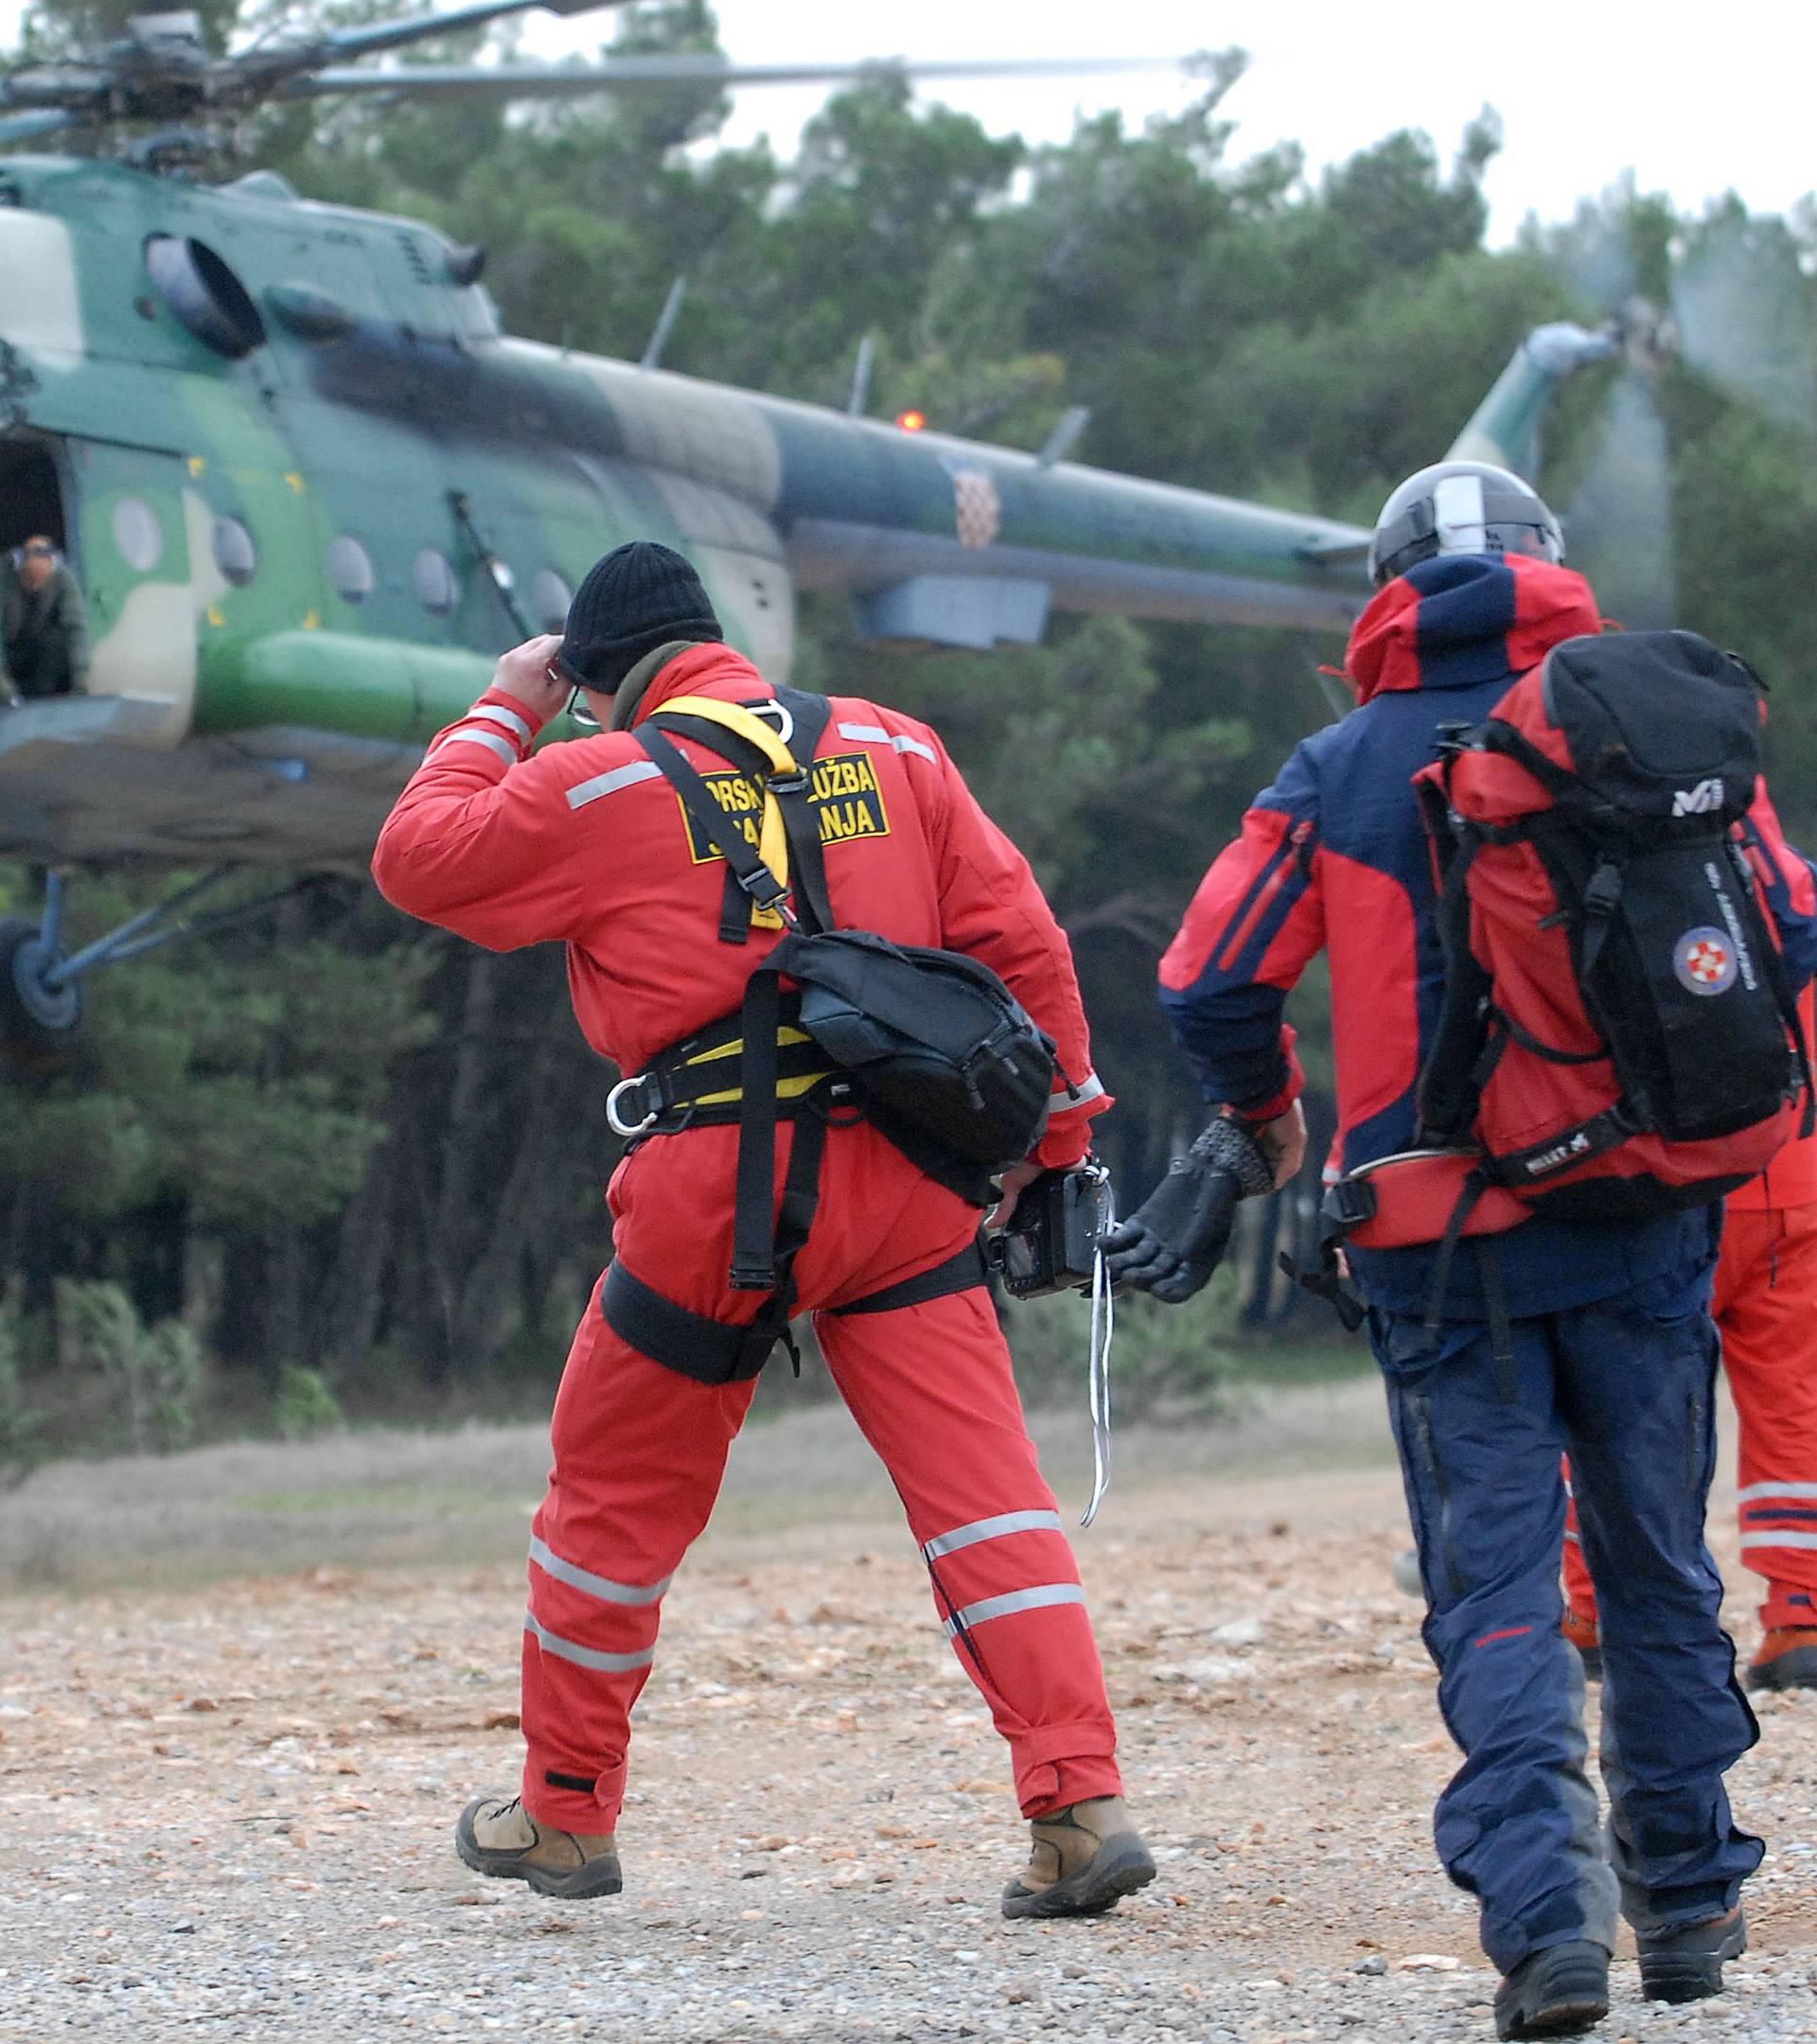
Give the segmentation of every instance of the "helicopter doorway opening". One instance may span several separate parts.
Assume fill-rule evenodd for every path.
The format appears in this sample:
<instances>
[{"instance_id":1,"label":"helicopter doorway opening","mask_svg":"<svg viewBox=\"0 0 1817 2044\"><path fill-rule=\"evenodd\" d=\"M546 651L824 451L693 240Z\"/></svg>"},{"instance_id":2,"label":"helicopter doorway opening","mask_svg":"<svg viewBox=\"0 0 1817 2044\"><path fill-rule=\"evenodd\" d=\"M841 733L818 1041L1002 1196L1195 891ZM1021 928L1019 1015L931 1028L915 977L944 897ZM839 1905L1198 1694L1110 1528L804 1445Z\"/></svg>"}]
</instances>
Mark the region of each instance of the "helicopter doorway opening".
<instances>
[{"instance_id":1,"label":"helicopter doorway opening","mask_svg":"<svg viewBox=\"0 0 1817 2044\"><path fill-rule=\"evenodd\" d=\"M34 537L46 537L62 555L67 552L68 538L62 477L55 455L44 442L29 438L0 440L0 551L9 554Z\"/></svg>"},{"instance_id":2,"label":"helicopter doorway opening","mask_svg":"<svg viewBox=\"0 0 1817 2044\"><path fill-rule=\"evenodd\" d=\"M81 694L87 672L87 623L82 593L64 567L68 531L62 469L51 444L32 434L0 436L0 671L5 671L4 698L12 703Z\"/></svg>"}]
</instances>

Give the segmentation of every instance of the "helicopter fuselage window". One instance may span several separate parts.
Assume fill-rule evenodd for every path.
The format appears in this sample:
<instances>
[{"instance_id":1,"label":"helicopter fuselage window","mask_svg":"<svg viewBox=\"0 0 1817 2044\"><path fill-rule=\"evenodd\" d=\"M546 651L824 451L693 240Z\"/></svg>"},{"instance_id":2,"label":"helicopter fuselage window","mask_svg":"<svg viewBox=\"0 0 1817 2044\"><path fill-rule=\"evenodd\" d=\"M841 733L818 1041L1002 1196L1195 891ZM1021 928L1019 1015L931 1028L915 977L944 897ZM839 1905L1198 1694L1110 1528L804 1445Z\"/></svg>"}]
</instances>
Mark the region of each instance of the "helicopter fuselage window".
<instances>
[{"instance_id":1,"label":"helicopter fuselage window","mask_svg":"<svg viewBox=\"0 0 1817 2044\"><path fill-rule=\"evenodd\" d=\"M558 632L564 629L573 593L567 581L556 571L545 568L538 573L531 585L532 609L541 628L546 631Z\"/></svg>"},{"instance_id":2,"label":"helicopter fuselage window","mask_svg":"<svg viewBox=\"0 0 1817 2044\"><path fill-rule=\"evenodd\" d=\"M459 601L459 586L452 568L445 555L433 549L424 549L416 555L414 566L414 579L416 595L424 608L432 615L447 616L454 610Z\"/></svg>"},{"instance_id":3,"label":"helicopter fuselage window","mask_svg":"<svg viewBox=\"0 0 1817 2044\"><path fill-rule=\"evenodd\" d=\"M121 558L132 572L147 575L158 567L164 553L164 533L154 509L141 498L127 495L115 504L112 522L113 536Z\"/></svg>"},{"instance_id":4,"label":"helicopter fuselage window","mask_svg":"<svg viewBox=\"0 0 1817 2044\"><path fill-rule=\"evenodd\" d=\"M375 573L369 555L362 543L351 536L341 535L331 542L327 552L326 564L330 584L344 601L358 605L372 593L375 584Z\"/></svg>"},{"instance_id":5,"label":"helicopter fuselage window","mask_svg":"<svg viewBox=\"0 0 1817 2044\"><path fill-rule=\"evenodd\" d=\"M249 293L227 263L206 244L191 238L154 234L145 243L143 259L167 308L198 341L229 360L241 360L266 342L263 320Z\"/></svg>"},{"instance_id":6,"label":"helicopter fuselage window","mask_svg":"<svg viewBox=\"0 0 1817 2044\"><path fill-rule=\"evenodd\" d=\"M224 516L217 520L214 532L214 550L217 565L229 583L236 587L244 587L254 579L257 565L256 548L251 533L244 523L233 517Z\"/></svg>"}]
</instances>

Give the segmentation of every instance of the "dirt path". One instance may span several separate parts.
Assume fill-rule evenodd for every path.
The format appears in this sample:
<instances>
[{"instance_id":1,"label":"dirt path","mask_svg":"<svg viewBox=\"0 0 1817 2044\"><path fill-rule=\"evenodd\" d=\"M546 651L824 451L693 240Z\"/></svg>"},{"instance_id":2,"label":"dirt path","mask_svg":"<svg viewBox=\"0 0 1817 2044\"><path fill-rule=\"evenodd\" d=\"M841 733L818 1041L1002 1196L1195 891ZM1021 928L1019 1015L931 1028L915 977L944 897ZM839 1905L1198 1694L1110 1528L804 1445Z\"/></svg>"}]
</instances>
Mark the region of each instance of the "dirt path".
<instances>
[{"instance_id":1,"label":"dirt path","mask_svg":"<svg viewBox=\"0 0 1817 2044\"><path fill-rule=\"evenodd\" d=\"M874 1489L803 1521L774 1502L795 1491L813 1500L825 1420L754 1435L727 1524L697 1549L669 1600L623 1830L628 1891L618 1902L573 1910L464 1873L447 1837L467 1793L514 1781L517 1563L364 1572L344 1568L127 1595L39 1593L0 1602L0 2036L157 2043L181 2032L238 2040L583 2035L625 2039L1046 2037L1236 2040L1487 2038L1492 1978L1475 1950L1472 1910L1436 1873L1428 1835L1430 1799L1452 1767L1411 1606L1389 1588L1386 1565L1405 1536L1395 1480L1384 1466L1288 1475L1173 1474L1123 1482L1080 1552L1121 1719L1132 1796L1163 1865L1156 1887L1096 1925L1005 1926L994 1899L1018 1856L1018 1822L995 1737L931 1624L924 1576ZM1817 1697L1768 1702L1762 1746L1736 1774L1736 1803L1773 1848L1750 1894L1756 1947L1721 2000L1681 2013L1646 2010L1628 1968L1607 2036L1774 2040L1816 2035ZM1356 1454L1379 1454L1366 1402L1335 1401L1332 1424Z\"/></svg>"}]
</instances>

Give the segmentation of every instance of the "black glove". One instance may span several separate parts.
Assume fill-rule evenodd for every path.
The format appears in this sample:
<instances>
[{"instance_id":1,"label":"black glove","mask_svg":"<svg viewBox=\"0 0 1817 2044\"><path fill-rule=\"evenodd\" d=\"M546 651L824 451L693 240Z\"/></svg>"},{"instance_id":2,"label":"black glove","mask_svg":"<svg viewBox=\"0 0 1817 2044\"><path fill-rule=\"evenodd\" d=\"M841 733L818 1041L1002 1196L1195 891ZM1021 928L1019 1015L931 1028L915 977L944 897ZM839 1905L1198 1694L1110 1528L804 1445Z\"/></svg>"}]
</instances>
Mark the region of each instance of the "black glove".
<instances>
[{"instance_id":1,"label":"black glove","mask_svg":"<svg viewBox=\"0 0 1817 2044\"><path fill-rule=\"evenodd\" d=\"M1273 1189L1273 1172L1265 1156L1239 1122L1222 1116L1198 1136L1188 1154L1171 1161L1167 1177L1136 1213L1106 1231L1103 1238L1107 1275L1114 1286L1144 1292L1166 1303L1184 1303L1207 1285L1226 1252L1239 1199Z\"/></svg>"}]
</instances>

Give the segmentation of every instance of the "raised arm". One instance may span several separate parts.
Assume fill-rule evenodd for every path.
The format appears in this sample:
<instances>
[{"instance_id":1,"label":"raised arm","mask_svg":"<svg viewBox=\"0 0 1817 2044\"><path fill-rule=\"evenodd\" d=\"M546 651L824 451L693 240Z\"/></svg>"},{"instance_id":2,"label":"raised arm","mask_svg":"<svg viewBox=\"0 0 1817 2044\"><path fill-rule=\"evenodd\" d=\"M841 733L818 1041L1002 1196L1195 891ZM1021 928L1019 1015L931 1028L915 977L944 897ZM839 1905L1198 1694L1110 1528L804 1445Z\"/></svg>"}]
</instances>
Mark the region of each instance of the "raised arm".
<instances>
[{"instance_id":1,"label":"raised arm","mask_svg":"<svg viewBox=\"0 0 1817 2044\"><path fill-rule=\"evenodd\" d=\"M567 693L545 673L558 639L545 636L503 657L492 685L467 714L435 737L381 830L373 860L374 878L386 898L402 910L492 949L506 950L573 935L580 908L579 867L573 856L573 820L551 760L530 758L532 742Z\"/></svg>"}]
</instances>

